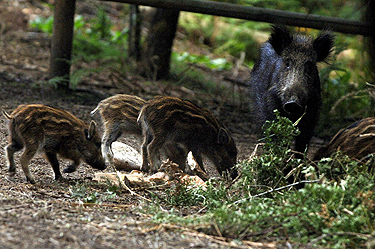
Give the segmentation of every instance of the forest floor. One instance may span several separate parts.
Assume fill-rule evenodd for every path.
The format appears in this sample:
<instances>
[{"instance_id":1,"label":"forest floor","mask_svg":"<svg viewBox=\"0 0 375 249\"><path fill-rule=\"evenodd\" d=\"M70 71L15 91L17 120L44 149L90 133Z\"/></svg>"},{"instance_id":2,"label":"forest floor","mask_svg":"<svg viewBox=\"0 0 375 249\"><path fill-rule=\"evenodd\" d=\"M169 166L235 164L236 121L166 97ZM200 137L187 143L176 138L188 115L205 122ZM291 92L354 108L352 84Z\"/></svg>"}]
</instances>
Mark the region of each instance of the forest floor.
<instances>
[{"instance_id":1,"label":"forest floor","mask_svg":"<svg viewBox=\"0 0 375 249\"><path fill-rule=\"evenodd\" d=\"M16 156L17 172L14 178L9 178L3 149L0 149L0 248L233 248L256 248L281 247L275 243L256 243L246 242L238 244L219 237L212 236L175 225L158 225L152 222L151 216L142 210L149 204L137 195L133 195L124 189L117 189L115 196L109 196L107 184L92 181L95 170L83 163L73 174L64 174L64 180L54 181L52 168L43 157L37 156L31 161L30 168L36 180L36 184L27 184ZM105 74L95 75L89 81L83 82L79 90L68 95L59 93L52 87L42 83L48 74L50 51L50 41L45 36L27 31L27 20L32 16L46 10L38 5L39 1L18 1L10 0L0 3L0 109L10 112L20 104L40 103L54 106L67 110L88 123L89 113L102 98L118 93L131 93L146 98L156 94L173 95L193 100L211 109L220 120L228 127L236 141L239 153L239 161L248 158L251 154L257 141L255 135L251 134L251 120L244 106L229 101L223 96L200 95L181 87L160 85L156 81L146 87L142 85L144 79L138 76L129 76L124 84L141 86L136 89L122 88L111 83L110 76ZM0 147L4 148L7 143L8 132L5 118L0 119ZM93 196L99 200L96 204L82 202L82 197ZM217 81L223 81L223 75L219 72L209 71ZM148 191L140 191L139 195L150 198ZM314 139L312 150L321 143L318 139ZM62 168L69 162L61 160ZM130 141L133 146L137 141Z\"/></svg>"}]
</instances>

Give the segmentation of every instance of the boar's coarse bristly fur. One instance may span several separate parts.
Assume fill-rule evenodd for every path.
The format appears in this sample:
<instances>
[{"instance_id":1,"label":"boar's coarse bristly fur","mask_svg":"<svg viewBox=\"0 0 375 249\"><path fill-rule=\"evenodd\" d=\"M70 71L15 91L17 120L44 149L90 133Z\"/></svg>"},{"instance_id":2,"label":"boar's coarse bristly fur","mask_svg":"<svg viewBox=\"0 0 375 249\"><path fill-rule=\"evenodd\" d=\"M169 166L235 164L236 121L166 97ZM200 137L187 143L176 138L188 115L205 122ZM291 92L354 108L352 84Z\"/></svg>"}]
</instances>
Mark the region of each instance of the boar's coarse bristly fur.
<instances>
[{"instance_id":1,"label":"boar's coarse bristly fur","mask_svg":"<svg viewBox=\"0 0 375 249\"><path fill-rule=\"evenodd\" d=\"M148 171L151 165L151 171L156 172L160 166L160 156L161 150L164 150L169 159L179 165L181 169L188 173L188 169L186 169L186 157L190 150L201 168L205 171L202 161L202 155L206 155L214 164L220 174L229 170L233 179L238 175L235 166L237 154L237 150L234 141L226 129L213 115L210 111L201 108L191 102L172 97L156 97L145 104L140 113L138 120L142 128L144 142L142 145L142 153L143 159L142 170Z\"/></svg>"},{"instance_id":2,"label":"boar's coarse bristly fur","mask_svg":"<svg viewBox=\"0 0 375 249\"><path fill-rule=\"evenodd\" d=\"M375 117L369 117L358 121L352 124L346 128L340 130L331 140L327 145L319 149L314 155L313 160L319 160L326 157L331 157L335 153L339 151L343 154L347 155L351 158L356 159L362 161L369 155L375 153Z\"/></svg>"},{"instance_id":3,"label":"boar's coarse bristly fur","mask_svg":"<svg viewBox=\"0 0 375 249\"><path fill-rule=\"evenodd\" d=\"M320 80L316 63L325 60L332 50L333 44L333 36L327 32L320 35L315 39L310 37L297 34L291 35L288 30L282 27L273 27L273 31L268 41L263 44L260 49L260 57L252 70L248 84L250 89L251 101L251 110L255 120L258 124L258 132L266 120L273 120L275 117L273 110L278 109L282 116L288 117L291 121L295 122L301 117L298 127L301 133L296 137L295 144L295 151L304 152L308 145L318 121L319 114L322 101L321 94Z\"/></svg>"},{"instance_id":4,"label":"boar's coarse bristly fur","mask_svg":"<svg viewBox=\"0 0 375 249\"><path fill-rule=\"evenodd\" d=\"M4 115L9 119L9 131L10 135L9 144L5 148L6 157L8 162L9 172L12 177L15 173L16 169L14 161L14 153L24 148L20 161L22 168L27 180L32 183L36 183L28 167L30 161L38 151L43 152L53 168L56 179L62 178L57 158L57 154L64 158L74 161L71 165L64 169L65 173L74 172L82 159L91 166L97 169L105 170L105 164L100 151L101 144L100 137L96 131L95 122L92 121L89 126L68 112L43 105L34 104L32 105L20 105L10 115L3 111Z\"/></svg>"},{"instance_id":5,"label":"boar's coarse bristly fur","mask_svg":"<svg viewBox=\"0 0 375 249\"><path fill-rule=\"evenodd\" d=\"M111 147L112 143L118 139L122 134L135 134L141 136L142 132L140 127L137 122L137 120L140 110L146 101L136 96L123 94L118 94L111 97L105 99L101 101L98 105L91 113L91 118L99 111L100 115L104 128L104 132L102 138L102 152L105 159L107 165L113 163L113 153Z\"/></svg>"}]
</instances>

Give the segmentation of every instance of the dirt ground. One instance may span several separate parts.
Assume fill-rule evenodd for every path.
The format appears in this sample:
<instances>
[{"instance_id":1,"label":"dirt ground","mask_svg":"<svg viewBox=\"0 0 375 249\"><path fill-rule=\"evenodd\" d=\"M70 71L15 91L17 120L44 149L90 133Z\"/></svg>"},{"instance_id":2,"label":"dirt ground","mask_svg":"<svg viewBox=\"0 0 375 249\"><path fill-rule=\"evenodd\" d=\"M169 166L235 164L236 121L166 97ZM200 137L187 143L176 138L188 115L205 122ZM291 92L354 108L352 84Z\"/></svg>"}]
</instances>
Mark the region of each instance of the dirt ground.
<instances>
[{"instance_id":1,"label":"dirt ground","mask_svg":"<svg viewBox=\"0 0 375 249\"><path fill-rule=\"evenodd\" d=\"M141 198L122 189L117 189L116 195L109 198L108 185L91 181L96 170L82 163L76 172L64 175L64 181L54 181L52 168L43 157L37 156L32 160L30 167L37 183L33 185L25 182L24 176L16 156L17 172L15 178L9 178L3 149L7 142L8 133L5 118L0 116L0 248L232 248L257 248L276 245L245 242L241 245L215 236L211 236L174 225L157 226L151 222L150 216L141 211L148 203ZM148 91L124 88L109 83L109 76L105 74L93 75L91 79L83 82L79 91L68 95L59 94L56 90L42 83L48 74L50 40L42 34L31 32L27 27L27 20L38 14L50 11L38 1L26 1L4 0L0 4L0 109L10 112L20 104L42 103L68 110L78 117L88 122L90 112L102 98L118 93L132 93L147 98L155 90L159 94L167 94L194 99L195 95L185 89L171 87L162 91L157 83ZM223 102L223 98L207 99L204 104L209 107L231 130L238 146L240 160L248 158L252 152L256 141L255 136L250 133L251 122L243 108ZM128 77L128 85L142 85L142 78ZM97 198L99 204L84 203L82 199L88 196ZM66 167L68 161L60 161L62 169ZM139 192L144 198L149 198L148 192ZM136 142L130 141L133 145L137 146Z\"/></svg>"}]
</instances>

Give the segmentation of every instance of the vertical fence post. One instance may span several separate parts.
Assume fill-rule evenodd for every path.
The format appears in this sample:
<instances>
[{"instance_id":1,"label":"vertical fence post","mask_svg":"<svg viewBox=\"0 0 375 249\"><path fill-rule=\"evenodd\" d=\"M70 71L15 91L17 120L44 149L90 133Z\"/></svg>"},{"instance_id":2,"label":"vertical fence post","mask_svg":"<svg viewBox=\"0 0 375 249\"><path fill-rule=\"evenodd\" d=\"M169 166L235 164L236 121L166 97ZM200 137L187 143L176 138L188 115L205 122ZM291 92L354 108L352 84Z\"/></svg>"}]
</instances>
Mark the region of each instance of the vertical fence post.
<instances>
[{"instance_id":1,"label":"vertical fence post","mask_svg":"<svg viewBox=\"0 0 375 249\"><path fill-rule=\"evenodd\" d=\"M61 81L60 79L57 86L59 90L69 91L70 72L73 35L74 22L75 6L76 0L56 0L55 3L54 17L53 32L51 52L49 77L51 79L55 77L61 77Z\"/></svg>"},{"instance_id":2,"label":"vertical fence post","mask_svg":"<svg viewBox=\"0 0 375 249\"><path fill-rule=\"evenodd\" d=\"M138 5L130 5L130 15L128 43L129 48L128 49L129 53L129 57L135 59L136 62L139 62L141 57L141 49L140 45L141 33L141 16L140 12L139 7Z\"/></svg>"}]
</instances>

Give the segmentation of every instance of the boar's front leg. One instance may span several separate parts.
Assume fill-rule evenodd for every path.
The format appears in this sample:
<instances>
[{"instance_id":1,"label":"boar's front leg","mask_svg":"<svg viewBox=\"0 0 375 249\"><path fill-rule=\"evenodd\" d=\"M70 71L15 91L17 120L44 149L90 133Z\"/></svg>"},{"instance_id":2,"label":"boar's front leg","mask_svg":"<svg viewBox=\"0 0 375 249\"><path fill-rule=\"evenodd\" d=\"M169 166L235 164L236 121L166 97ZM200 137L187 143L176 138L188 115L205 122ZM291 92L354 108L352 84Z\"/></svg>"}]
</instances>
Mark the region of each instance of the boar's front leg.
<instances>
[{"instance_id":1,"label":"boar's front leg","mask_svg":"<svg viewBox=\"0 0 375 249\"><path fill-rule=\"evenodd\" d=\"M192 150L192 154L196 162L203 171L203 172L207 173L204 167L202 156L201 152L198 150Z\"/></svg>"},{"instance_id":2,"label":"boar's front leg","mask_svg":"<svg viewBox=\"0 0 375 249\"><path fill-rule=\"evenodd\" d=\"M165 141L165 138L163 137L158 137L158 139L154 136L153 140L151 142L147 147L147 151L148 153L147 155L149 160L151 171L152 173L156 173L161 165L160 154L161 154L161 150Z\"/></svg>"},{"instance_id":3,"label":"boar's front leg","mask_svg":"<svg viewBox=\"0 0 375 249\"><path fill-rule=\"evenodd\" d=\"M150 168L149 167L148 147L153 138L153 136L149 130L143 130L143 133L144 141L141 147L142 158L142 162L141 171L148 172Z\"/></svg>"},{"instance_id":4,"label":"boar's front leg","mask_svg":"<svg viewBox=\"0 0 375 249\"><path fill-rule=\"evenodd\" d=\"M52 166L55 176L55 180L63 179L62 178L62 177L59 166L59 163L57 159L56 153L50 152L46 152L46 156L48 160Z\"/></svg>"},{"instance_id":5,"label":"boar's front leg","mask_svg":"<svg viewBox=\"0 0 375 249\"><path fill-rule=\"evenodd\" d=\"M30 171L29 166L28 166L30 161L36 153L38 151L36 150L37 146L26 146L25 150L22 154L20 160L21 165L27 181L33 184L35 184L36 183Z\"/></svg>"}]
</instances>

